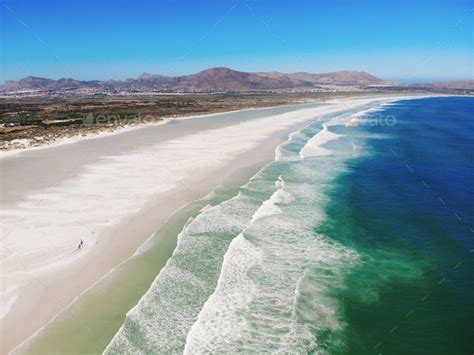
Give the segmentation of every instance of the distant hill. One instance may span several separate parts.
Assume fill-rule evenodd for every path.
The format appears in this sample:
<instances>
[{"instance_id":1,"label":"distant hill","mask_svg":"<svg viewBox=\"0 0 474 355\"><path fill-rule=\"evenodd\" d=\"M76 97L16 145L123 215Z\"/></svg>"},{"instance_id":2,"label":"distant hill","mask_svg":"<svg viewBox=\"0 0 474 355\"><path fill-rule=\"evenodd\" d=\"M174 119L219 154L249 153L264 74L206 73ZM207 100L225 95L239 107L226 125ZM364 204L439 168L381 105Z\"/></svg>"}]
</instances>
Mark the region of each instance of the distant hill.
<instances>
[{"instance_id":1,"label":"distant hill","mask_svg":"<svg viewBox=\"0 0 474 355\"><path fill-rule=\"evenodd\" d=\"M241 72L221 67L205 70L193 75L178 77L180 90L190 89L193 91L254 91L267 90L286 89L298 87L305 87L304 83L299 82L295 82L290 79L282 78L271 78L253 73Z\"/></svg>"},{"instance_id":2,"label":"distant hill","mask_svg":"<svg viewBox=\"0 0 474 355\"><path fill-rule=\"evenodd\" d=\"M275 79L281 78L285 78L288 80L303 82L307 85L365 85L384 85L391 84L365 72L357 71L342 71L319 74L315 74L304 72L300 72L287 74L273 71L275 72L261 72L257 74Z\"/></svg>"},{"instance_id":3,"label":"distant hill","mask_svg":"<svg viewBox=\"0 0 474 355\"><path fill-rule=\"evenodd\" d=\"M314 74L303 72L288 74L291 78L302 80L310 82L317 84L336 85L384 85L388 84L388 83L374 76L362 71L340 71L336 72L333 72L321 74Z\"/></svg>"},{"instance_id":4,"label":"distant hill","mask_svg":"<svg viewBox=\"0 0 474 355\"><path fill-rule=\"evenodd\" d=\"M474 80L460 80L456 81L452 81L436 83L428 83L416 84L412 84L412 86L417 87L428 87L438 89L449 89L470 90L474 90Z\"/></svg>"},{"instance_id":5,"label":"distant hill","mask_svg":"<svg viewBox=\"0 0 474 355\"><path fill-rule=\"evenodd\" d=\"M287 91L324 90L329 87L333 90L338 87L348 87L352 89L363 89L373 87L399 86L399 84L389 83L363 71L342 71L318 74L300 72L287 74L279 72L259 72L253 73L237 71L222 67L217 67L204 70L196 74L173 77L144 73L135 79L96 81L82 81L69 78L56 80L29 76L17 81L7 81L0 89L3 93L27 92L50 93L65 93L69 92L78 93L146 93L150 92L165 93L196 93L229 92ZM419 87L425 87L449 89L472 89L472 81L459 81L443 84L424 84Z\"/></svg>"},{"instance_id":6,"label":"distant hill","mask_svg":"<svg viewBox=\"0 0 474 355\"><path fill-rule=\"evenodd\" d=\"M54 80L50 79L29 76L25 78L18 81L6 81L6 82L1 89L5 91L19 91L28 90L51 91L71 90L76 89L83 87L99 87L99 81L82 81L69 78L67 79L62 78L58 80Z\"/></svg>"}]
</instances>

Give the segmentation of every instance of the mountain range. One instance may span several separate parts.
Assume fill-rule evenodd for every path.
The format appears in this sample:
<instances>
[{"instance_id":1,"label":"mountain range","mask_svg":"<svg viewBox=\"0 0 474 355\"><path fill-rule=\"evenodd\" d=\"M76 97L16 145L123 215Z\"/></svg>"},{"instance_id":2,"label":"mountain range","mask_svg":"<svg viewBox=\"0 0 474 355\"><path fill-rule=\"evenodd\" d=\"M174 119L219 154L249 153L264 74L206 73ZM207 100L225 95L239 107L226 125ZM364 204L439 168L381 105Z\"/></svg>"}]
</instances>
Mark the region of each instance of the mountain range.
<instances>
[{"instance_id":1,"label":"mountain range","mask_svg":"<svg viewBox=\"0 0 474 355\"><path fill-rule=\"evenodd\" d=\"M88 93L145 93L149 92L168 93L195 93L228 92L286 91L329 90L346 89L350 87L357 89L398 86L399 84L388 82L362 71L342 71L318 74L303 72L292 73L288 74L279 72L243 72L221 67L217 67L204 70L195 74L174 77L144 73L135 79L97 81L99 80L85 81L77 80L70 78L63 78L56 80L30 76L17 81L6 81L4 85L0 86L0 91L5 93L28 92L51 93L59 92ZM457 87L453 83L458 83L461 89L473 89L473 81L451 82L449 88ZM437 87L443 87L441 83Z\"/></svg>"}]
</instances>

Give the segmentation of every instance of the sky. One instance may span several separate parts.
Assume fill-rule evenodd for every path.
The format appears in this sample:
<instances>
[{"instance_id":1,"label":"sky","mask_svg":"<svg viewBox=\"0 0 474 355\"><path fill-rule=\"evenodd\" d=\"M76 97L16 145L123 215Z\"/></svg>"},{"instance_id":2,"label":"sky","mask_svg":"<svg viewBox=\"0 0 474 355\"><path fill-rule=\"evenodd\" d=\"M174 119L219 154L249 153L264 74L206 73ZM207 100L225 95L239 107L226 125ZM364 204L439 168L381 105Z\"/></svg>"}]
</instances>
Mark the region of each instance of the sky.
<instances>
[{"instance_id":1,"label":"sky","mask_svg":"<svg viewBox=\"0 0 474 355\"><path fill-rule=\"evenodd\" d=\"M124 79L138 76L144 72L173 76L189 74L211 67L223 66L242 71L323 72L343 70L357 70L366 71L383 79L410 82L473 79L474 37L474 0L468 0L292 0L205 0L199 1L167 0L0 0L0 48L1 62L0 81L20 79L29 75L52 78L71 77L84 80Z\"/></svg>"}]
</instances>

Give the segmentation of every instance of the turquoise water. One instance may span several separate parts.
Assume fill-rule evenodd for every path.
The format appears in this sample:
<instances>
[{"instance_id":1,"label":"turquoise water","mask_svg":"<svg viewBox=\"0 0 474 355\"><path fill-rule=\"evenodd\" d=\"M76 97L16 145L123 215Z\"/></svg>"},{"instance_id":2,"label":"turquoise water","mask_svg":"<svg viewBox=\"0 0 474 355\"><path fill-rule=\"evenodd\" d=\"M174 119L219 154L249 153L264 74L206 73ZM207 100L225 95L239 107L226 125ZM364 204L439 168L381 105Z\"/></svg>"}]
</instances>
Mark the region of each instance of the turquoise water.
<instances>
[{"instance_id":1,"label":"turquoise water","mask_svg":"<svg viewBox=\"0 0 474 355\"><path fill-rule=\"evenodd\" d=\"M473 249L474 203L474 147L473 98L428 98L393 102L326 117L291 135L289 140L279 148L276 159L236 191L228 191L229 197L217 196L195 217L188 222L180 234L175 252L138 305L128 313L126 321L107 349L109 353L284 352L299 353L360 354L374 353L453 354L472 353L474 333L471 323L474 315Z\"/></svg>"}]
</instances>

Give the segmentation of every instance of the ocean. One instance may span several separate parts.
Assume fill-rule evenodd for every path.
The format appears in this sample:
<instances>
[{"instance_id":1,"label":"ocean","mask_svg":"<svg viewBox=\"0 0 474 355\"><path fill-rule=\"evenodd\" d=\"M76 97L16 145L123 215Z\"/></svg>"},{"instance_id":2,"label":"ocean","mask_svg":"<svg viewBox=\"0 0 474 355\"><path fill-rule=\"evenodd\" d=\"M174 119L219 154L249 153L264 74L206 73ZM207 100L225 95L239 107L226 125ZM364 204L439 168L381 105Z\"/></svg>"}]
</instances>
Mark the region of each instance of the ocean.
<instances>
[{"instance_id":1,"label":"ocean","mask_svg":"<svg viewBox=\"0 0 474 355\"><path fill-rule=\"evenodd\" d=\"M432 97L372 104L360 109L329 115L290 135L287 142L277 148L274 161L268 164L243 186L211 195L205 207L189 220L179 234L177 248L139 303L128 313L124 323L107 348L105 353L263 353L268 352L330 354L470 354L474 349L474 277L474 120L474 99L466 97Z\"/></svg>"}]
</instances>

